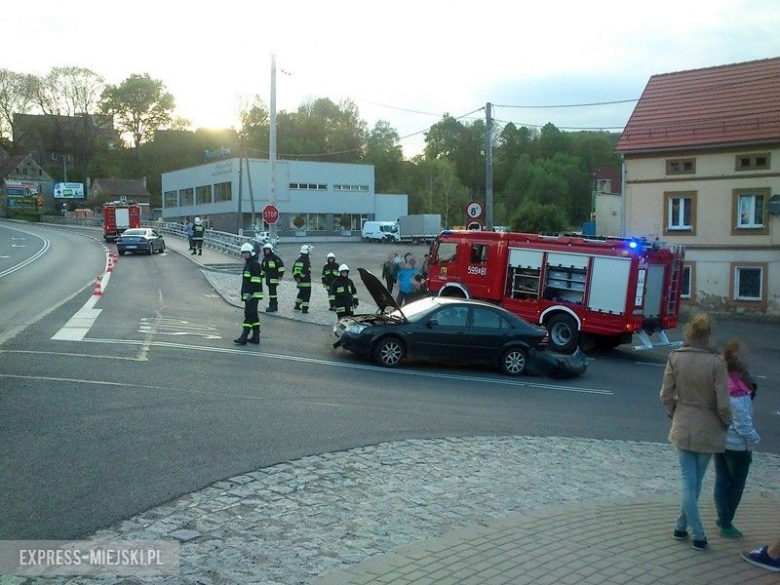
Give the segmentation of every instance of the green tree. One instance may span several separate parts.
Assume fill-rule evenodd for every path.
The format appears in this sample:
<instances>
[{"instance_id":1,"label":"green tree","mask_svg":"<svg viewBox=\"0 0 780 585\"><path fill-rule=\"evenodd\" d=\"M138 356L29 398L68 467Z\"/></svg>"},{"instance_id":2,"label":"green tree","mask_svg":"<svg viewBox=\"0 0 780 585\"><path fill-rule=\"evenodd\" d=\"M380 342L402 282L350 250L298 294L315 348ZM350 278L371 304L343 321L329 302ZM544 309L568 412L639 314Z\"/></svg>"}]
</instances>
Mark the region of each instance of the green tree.
<instances>
[{"instance_id":1,"label":"green tree","mask_svg":"<svg viewBox=\"0 0 780 585\"><path fill-rule=\"evenodd\" d=\"M445 159L453 163L460 182L474 193L484 193L485 175L485 159L484 155L486 131L484 122L479 120L467 125L460 122L449 115L445 115L441 121L433 125L425 135L426 146L424 150L424 157L428 160Z\"/></svg>"},{"instance_id":2,"label":"green tree","mask_svg":"<svg viewBox=\"0 0 780 585\"><path fill-rule=\"evenodd\" d=\"M152 138L156 130L169 124L172 120L172 114L175 104L173 96L165 90L163 82L152 78L147 74L140 75L134 74L117 86L108 86L103 93L101 106L104 113L112 115L116 124L120 131L130 135L136 152L143 142Z\"/></svg>"},{"instance_id":3,"label":"green tree","mask_svg":"<svg viewBox=\"0 0 780 585\"><path fill-rule=\"evenodd\" d=\"M566 133L562 132L552 124L548 122L541 130L538 137L535 142L536 158L550 158L556 154L569 152L570 146L570 137Z\"/></svg>"},{"instance_id":4,"label":"green tree","mask_svg":"<svg viewBox=\"0 0 780 585\"><path fill-rule=\"evenodd\" d=\"M34 103L34 91L35 79L32 75L14 72L1 67L0 72L0 138L7 139L18 139L14 132L14 114L24 114L29 113Z\"/></svg>"},{"instance_id":5,"label":"green tree","mask_svg":"<svg viewBox=\"0 0 780 585\"><path fill-rule=\"evenodd\" d=\"M337 105L327 98L320 98L313 101L306 102L299 107L298 111L292 114L282 112L277 117L278 134L277 139L280 156L314 157L318 160L334 162L360 162L363 158L363 151L366 139L366 123L360 119L357 106L348 99Z\"/></svg>"},{"instance_id":6,"label":"green tree","mask_svg":"<svg viewBox=\"0 0 780 585\"><path fill-rule=\"evenodd\" d=\"M520 206L511 221L511 227L512 231L528 233L540 233L559 232L565 230L568 224L563 212L558 205L550 204L544 204L532 202L526 202Z\"/></svg>"},{"instance_id":7,"label":"green tree","mask_svg":"<svg viewBox=\"0 0 780 585\"><path fill-rule=\"evenodd\" d=\"M43 76L34 77L32 84L35 104L41 113L48 118L38 127L43 129L42 135L46 146L50 152L73 155L75 162L68 177L72 180L83 180L97 150L99 141L106 142L104 130L111 130L111 121L109 117L99 115L99 101L105 85L104 77L89 69L77 66L53 67L49 73Z\"/></svg>"},{"instance_id":8,"label":"green tree","mask_svg":"<svg viewBox=\"0 0 780 585\"><path fill-rule=\"evenodd\" d=\"M368 134L365 152L364 162L375 165L375 191L385 193L402 192L400 188L401 183L400 178L403 168L403 153L400 145L398 132L385 121L380 119Z\"/></svg>"}]
</instances>

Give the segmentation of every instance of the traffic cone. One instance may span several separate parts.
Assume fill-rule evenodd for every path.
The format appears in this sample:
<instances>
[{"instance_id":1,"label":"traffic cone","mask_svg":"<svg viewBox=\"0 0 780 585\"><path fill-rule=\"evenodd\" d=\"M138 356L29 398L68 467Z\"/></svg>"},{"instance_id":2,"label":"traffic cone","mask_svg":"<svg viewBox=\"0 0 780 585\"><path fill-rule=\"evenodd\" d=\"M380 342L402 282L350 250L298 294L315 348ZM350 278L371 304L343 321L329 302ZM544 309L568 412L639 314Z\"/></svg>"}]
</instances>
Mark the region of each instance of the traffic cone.
<instances>
[{"instance_id":1,"label":"traffic cone","mask_svg":"<svg viewBox=\"0 0 780 585\"><path fill-rule=\"evenodd\" d=\"M93 296L102 296L102 285L101 287L102 276L98 275L100 276L97 276L93 291Z\"/></svg>"}]
</instances>

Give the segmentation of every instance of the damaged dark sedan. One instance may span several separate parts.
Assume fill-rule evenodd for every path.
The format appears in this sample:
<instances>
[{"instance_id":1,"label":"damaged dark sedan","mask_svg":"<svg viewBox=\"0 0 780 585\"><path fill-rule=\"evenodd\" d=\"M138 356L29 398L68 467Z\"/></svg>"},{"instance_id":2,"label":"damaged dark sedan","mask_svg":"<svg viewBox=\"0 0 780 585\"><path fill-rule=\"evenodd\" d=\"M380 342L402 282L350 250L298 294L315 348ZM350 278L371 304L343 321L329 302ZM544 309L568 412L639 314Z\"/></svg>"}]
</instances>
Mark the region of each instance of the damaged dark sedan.
<instances>
[{"instance_id":1,"label":"damaged dark sedan","mask_svg":"<svg viewBox=\"0 0 780 585\"><path fill-rule=\"evenodd\" d=\"M540 373L557 376L574 376L582 374L587 367L587 359L581 351L565 355L550 351L547 347L547 331L530 323L500 307L485 302L449 297L426 297L399 307L388 291L374 275L361 268L360 276L379 308L379 313L370 315L356 315L341 318L333 330L337 340L333 345L372 359L383 367L396 367L407 359L464 364L475 364L496 367L506 375L515 376L527 373Z\"/></svg>"}]
</instances>

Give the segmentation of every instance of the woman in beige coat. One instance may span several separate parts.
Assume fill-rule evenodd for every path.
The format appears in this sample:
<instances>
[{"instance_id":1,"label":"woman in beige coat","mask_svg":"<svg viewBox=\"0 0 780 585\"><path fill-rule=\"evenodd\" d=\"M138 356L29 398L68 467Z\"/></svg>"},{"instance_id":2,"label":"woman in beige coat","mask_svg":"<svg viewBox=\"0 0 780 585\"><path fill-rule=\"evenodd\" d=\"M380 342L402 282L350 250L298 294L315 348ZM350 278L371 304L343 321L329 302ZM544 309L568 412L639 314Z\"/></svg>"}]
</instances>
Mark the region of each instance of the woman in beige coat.
<instances>
[{"instance_id":1,"label":"woman in beige coat","mask_svg":"<svg viewBox=\"0 0 780 585\"><path fill-rule=\"evenodd\" d=\"M726 435L731 417L726 364L722 357L708 347L713 325L707 314L697 314L685 327L685 346L671 352L665 369L660 398L673 422L668 439L678 449L682 484L682 505L674 533L675 539L687 539L689 526L692 533L692 544L694 549L703 550L708 546L698 507L698 501L704 476L712 455L725 451Z\"/></svg>"}]
</instances>

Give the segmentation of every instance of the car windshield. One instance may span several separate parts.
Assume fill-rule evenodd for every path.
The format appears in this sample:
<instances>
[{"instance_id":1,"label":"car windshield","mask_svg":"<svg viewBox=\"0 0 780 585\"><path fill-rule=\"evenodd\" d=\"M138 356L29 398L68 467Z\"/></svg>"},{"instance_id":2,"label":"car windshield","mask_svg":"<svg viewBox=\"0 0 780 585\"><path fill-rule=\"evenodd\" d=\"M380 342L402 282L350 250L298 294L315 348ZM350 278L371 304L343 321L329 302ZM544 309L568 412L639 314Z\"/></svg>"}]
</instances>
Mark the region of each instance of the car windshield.
<instances>
[{"instance_id":1,"label":"car windshield","mask_svg":"<svg viewBox=\"0 0 780 585\"><path fill-rule=\"evenodd\" d=\"M122 236L142 236L146 235L146 230L144 229L128 229L123 232Z\"/></svg>"},{"instance_id":2,"label":"car windshield","mask_svg":"<svg viewBox=\"0 0 780 585\"><path fill-rule=\"evenodd\" d=\"M402 311L396 310L389 313L390 316L401 320L405 317L410 322L417 322L439 306L431 298L427 298L405 304L402 308Z\"/></svg>"}]
</instances>

